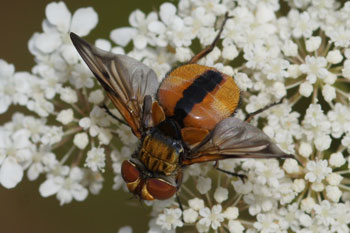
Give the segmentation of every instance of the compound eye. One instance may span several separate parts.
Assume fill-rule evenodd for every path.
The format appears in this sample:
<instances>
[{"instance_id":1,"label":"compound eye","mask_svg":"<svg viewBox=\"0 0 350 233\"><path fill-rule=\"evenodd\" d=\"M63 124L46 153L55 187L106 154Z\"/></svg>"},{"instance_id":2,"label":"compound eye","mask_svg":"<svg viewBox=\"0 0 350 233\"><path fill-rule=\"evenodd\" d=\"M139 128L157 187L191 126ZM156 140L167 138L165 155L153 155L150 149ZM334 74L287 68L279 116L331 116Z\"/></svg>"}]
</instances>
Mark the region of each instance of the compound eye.
<instances>
[{"instance_id":1,"label":"compound eye","mask_svg":"<svg viewBox=\"0 0 350 233\"><path fill-rule=\"evenodd\" d=\"M127 160L124 160L121 167L121 173L124 180L127 183L135 182L140 177L140 173L136 166L131 162Z\"/></svg>"},{"instance_id":2,"label":"compound eye","mask_svg":"<svg viewBox=\"0 0 350 233\"><path fill-rule=\"evenodd\" d=\"M151 196L152 195L155 199L162 200L164 200L169 198L173 196L176 192L177 188L164 180L159 178L152 178L147 181L147 190Z\"/></svg>"}]
</instances>

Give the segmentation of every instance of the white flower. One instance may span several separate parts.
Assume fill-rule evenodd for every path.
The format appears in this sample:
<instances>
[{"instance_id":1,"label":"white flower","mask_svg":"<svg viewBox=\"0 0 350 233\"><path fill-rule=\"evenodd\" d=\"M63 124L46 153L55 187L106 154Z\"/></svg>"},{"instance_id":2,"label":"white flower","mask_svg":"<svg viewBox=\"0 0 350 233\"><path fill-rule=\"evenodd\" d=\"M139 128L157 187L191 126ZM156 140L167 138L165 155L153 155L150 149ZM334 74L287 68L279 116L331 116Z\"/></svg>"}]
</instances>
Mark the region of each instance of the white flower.
<instances>
[{"instance_id":1,"label":"white flower","mask_svg":"<svg viewBox=\"0 0 350 233\"><path fill-rule=\"evenodd\" d=\"M178 209L165 209L163 214L160 214L157 219L156 222L156 224L161 226L162 229L169 230L176 229L177 227L181 227L183 226L183 222L181 220L182 213L181 209L177 208Z\"/></svg>"},{"instance_id":2,"label":"white flower","mask_svg":"<svg viewBox=\"0 0 350 233\"><path fill-rule=\"evenodd\" d=\"M78 100L77 94L73 89L69 87L64 87L66 88L61 88L60 92L60 96L61 100L70 104L76 103Z\"/></svg>"},{"instance_id":3,"label":"white flower","mask_svg":"<svg viewBox=\"0 0 350 233\"><path fill-rule=\"evenodd\" d=\"M297 64L290 64L287 70L289 77L294 78L294 79L300 76L301 74L301 70L300 72L299 65Z\"/></svg>"},{"instance_id":4,"label":"white flower","mask_svg":"<svg viewBox=\"0 0 350 233\"><path fill-rule=\"evenodd\" d=\"M30 162L32 154L31 146L31 142L29 140L30 135L28 131L24 129L20 129L15 132L6 131L2 128L0 128L0 183L6 188L13 188L22 180L23 176L24 164Z\"/></svg>"},{"instance_id":5,"label":"white flower","mask_svg":"<svg viewBox=\"0 0 350 233\"><path fill-rule=\"evenodd\" d=\"M279 186L279 179L281 179L284 175L284 174L283 170L279 168L279 165L277 160L269 160L269 161L261 166L257 167L256 172L257 176L256 179L259 184L263 185L267 184L275 188Z\"/></svg>"},{"instance_id":6,"label":"white flower","mask_svg":"<svg viewBox=\"0 0 350 233\"><path fill-rule=\"evenodd\" d=\"M319 182L314 182L313 184L312 182L311 188L313 191L318 192L322 192L324 190L325 186L323 183Z\"/></svg>"},{"instance_id":7,"label":"white flower","mask_svg":"<svg viewBox=\"0 0 350 233\"><path fill-rule=\"evenodd\" d=\"M97 89L99 90L95 90L91 92L90 93L90 94L88 98L88 101L94 104L99 104L103 101L104 97L104 95L101 89Z\"/></svg>"},{"instance_id":8,"label":"white flower","mask_svg":"<svg viewBox=\"0 0 350 233\"><path fill-rule=\"evenodd\" d=\"M254 223L254 227L261 232L277 232L279 228L277 224L275 222L274 216L271 214L259 214L258 213L257 218L258 221Z\"/></svg>"},{"instance_id":9,"label":"white flower","mask_svg":"<svg viewBox=\"0 0 350 233\"><path fill-rule=\"evenodd\" d=\"M314 199L310 197L308 197L306 198L301 201L301 209L308 213L310 213L313 209L315 205L316 204Z\"/></svg>"},{"instance_id":10,"label":"white flower","mask_svg":"<svg viewBox=\"0 0 350 233\"><path fill-rule=\"evenodd\" d=\"M350 108L347 106L340 103L336 103L334 107L327 114L329 121L331 122L332 136L337 138L341 137L342 133L350 132Z\"/></svg>"},{"instance_id":11,"label":"white flower","mask_svg":"<svg viewBox=\"0 0 350 233\"><path fill-rule=\"evenodd\" d=\"M107 133L107 131L103 131L103 127L107 127L110 125L110 121L106 114L104 110L97 106L94 106L92 110L89 115L91 117L86 117L82 118L79 122L79 125L85 130L89 129L89 132L90 136L94 137L99 136L102 134Z\"/></svg>"},{"instance_id":12,"label":"white flower","mask_svg":"<svg viewBox=\"0 0 350 233\"><path fill-rule=\"evenodd\" d=\"M197 189L202 195L207 193L211 188L211 184L212 180L209 178L207 178L200 176L198 179L196 187Z\"/></svg>"},{"instance_id":13,"label":"white flower","mask_svg":"<svg viewBox=\"0 0 350 233\"><path fill-rule=\"evenodd\" d=\"M49 170L53 168L58 162L54 153L51 152L49 147L45 146L42 146L37 150L33 152L32 158L32 162L29 167L28 170L27 175L29 180L36 180L40 174Z\"/></svg>"},{"instance_id":14,"label":"white flower","mask_svg":"<svg viewBox=\"0 0 350 233\"><path fill-rule=\"evenodd\" d=\"M297 43L296 45L293 41L289 40L287 41L285 41L283 46L282 49L282 50L286 56L297 56L298 54L298 48Z\"/></svg>"},{"instance_id":15,"label":"white flower","mask_svg":"<svg viewBox=\"0 0 350 233\"><path fill-rule=\"evenodd\" d=\"M338 187L336 186L335 186L330 185L326 187L326 194L329 200L333 201L334 202L338 202L342 194L342 193Z\"/></svg>"},{"instance_id":16,"label":"white flower","mask_svg":"<svg viewBox=\"0 0 350 233\"><path fill-rule=\"evenodd\" d=\"M272 80L282 80L283 78L288 76L288 74L286 70L288 68L289 64L290 63L286 60L280 59L273 59L269 61L263 66L265 66L263 71L267 74L267 79Z\"/></svg>"},{"instance_id":17,"label":"white flower","mask_svg":"<svg viewBox=\"0 0 350 233\"><path fill-rule=\"evenodd\" d=\"M240 221L234 220L230 220L228 224L228 226L230 233L243 233L244 229L245 229L243 225L242 225Z\"/></svg>"},{"instance_id":18,"label":"white flower","mask_svg":"<svg viewBox=\"0 0 350 233\"><path fill-rule=\"evenodd\" d=\"M242 73L238 72L240 73L238 73L234 75L235 81L238 86L241 90L245 91L249 88L252 88L253 84L251 80L247 75L248 74Z\"/></svg>"},{"instance_id":19,"label":"white flower","mask_svg":"<svg viewBox=\"0 0 350 233\"><path fill-rule=\"evenodd\" d=\"M104 171L106 157L105 155L104 148L97 148L95 147L93 148L87 152L87 157L85 162L85 166L90 168L91 170L95 172L98 171Z\"/></svg>"},{"instance_id":20,"label":"white flower","mask_svg":"<svg viewBox=\"0 0 350 233\"><path fill-rule=\"evenodd\" d=\"M313 150L312 149L311 145L307 143L303 142L300 144L299 151L300 155L301 155L306 158L308 158L311 154Z\"/></svg>"},{"instance_id":21,"label":"white flower","mask_svg":"<svg viewBox=\"0 0 350 233\"><path fill-rule=\"evenodd\" d=\"M329 51L326 58L327 58L327 61L332 64L336 64L340 63L343 59L343 57L340 51L338 50L331 50L333 51Z\"/></svg>"},{"instance_id":22,"label":"white flower","mask_svg":"<svg viewBox=\"0 0 350 233\"><path fill-rule=\"evenodd\" d=\"M346 161L343 156L342 153L338 152L336 153L332 153L330 156L329 163L331 166L340 167L345 164Z\"/></svg>"},{"instance_id":23,"label":"white flower","mask_svg":"<svg viewBox=\"0 0 350 233\"><path fill-rule=\"evenodd\" d=\"M299 87L299 92L302 96L309 97L311 95L313 91L313 87L310 82L306 81L302 83L301 84Z\"/></svg>"},{"instance_id":24,"label":"white flower","mask_svg":"<svg viewBox=\"0 0 350 233\"><path fill-rule=\"evenodd\" d=\"M184 18L184 20L185 24L191 27L193 36L196 36L199 30L200 30L206 27L210 28L213 27L216 19L215 15L206 11L206 9L204 7L200 6L191 11L191 15Z\"/></svg>"},{"instance_id":25,"label":"white flower","mask_svg":"<svg viewBox=\"0 0 350 233\"><path fill-rule=\"evenodd\" d=\"M181 47L177 47L176 50L176 52L175 56L178 61L182 62L186 62L190 60L193 55L191 50L187 48Z\"/></svg>"},{"instance_id":26,"label":"white flower","mask_svg":"<svg viewBox=\"0 0 350 233\"><path fill-rule=\"evenodd\" d=\"M95 11L91 7L78 9L72 16L64 2L54 2L47 5L45 13L47 18L43 24L44 33L35 33L29 42L29 48L32 54L33 54L40 60L45 62L49 59L48 54L52 55L53 52L60 53L68 64L76 64L79 60L79 56L69 38L69 32L74 32L81 36L87 35L96 25L98 21L98 17Z\"/></svg>"},{"instance_id":27,"label":"white flower","mask_svg":"<svg viewBox=\"0 0 350 233\"><path fill-rule=\"evenodd\" d=\"M208 232L210 228L208 228L210 227L206 225L199 222L197 222L196 225L196 229L199 233L203 233Z\"/></svg>"},{"instance_id":28,"label":"white flower","mask_svg":"<svg viewBox=\"0 0 350 233\"><path fill-rule=\"evenodd\" d=\"M293 183L293 190L298 193L299 193L305 189L305 180L303 179L295 179Z\"/></svg>"},{"instance_id":29,"label":"white flower","mask_svg":"<svg viewBox=\"0 0 350 233\"><path fill-rule=\"evenodd\" d=\"M226 200L228 199L228 191L227 189L222 187L219 187L215 190L214 195L214 199L218 202L216 203L221 203Z\"/></svg>"},{"instance_id":30,"label":"white flower","mask_svg":"<svg viewBox=\"0 0 350 233\"><path fill-rule=\"evenodd\" d=\"M239 53L235 45L233 44L229 44L229 45L224 47L222 52L222 56L224 59L231 60L235 59L239 54Z\"/></svg>"},{"instance_id":31,"label":"white flower","mask_svg":"<svg viewBox=\"0 0 350 233\"><path fill-rule=\"evenodd\" d=\"M302 126L303 124L305 130L304 133L308 139L309 140L314 140L315 145L317 150L322 151L328 149L332 140L331 139L329 135L331 127L330 123L327 119L327 118L323 113L321 106L322 105L316 104L310 104L306 112L306 114L303 121L302 122Z\"/></svg>"},{"instance_id":32,"label":"white flower","mask_svg":"<svg viewBox=\"0 0 350 233\"><path fill-rule=\"evenodd\" d=\"M192 32L192 28L186 25L183 19L176 15L176 8L173 4L169 3L163 3L160 7L159 15L162 21L154 22L149 26L151 30L159 36L165 33L168 40L176 47L189 46L192 40L195 36ZM167 45L165 43L163 46Z\"/></svg>"},{"instance_id":33,"label":"white flower","mask_svg":"<svg viewBox=\"0 0 350 233\"><path fill-rule=\"evenodd\" d=\"M307 172L305 176L305 179L310 181L311 182L322 182L324 178L330 174L332 170L329 166L328 168L328 164L327 160L320 160L318 161L308 161L307 165L306 166Z\"/></svg>"},{"instance_id":34,"label":"white flower","mask_svg":"<svg viewBox=\"0 0 350 233\"><path fill-rule=\"evenodd\" d=\"M224 212L224 217L227 219L231 220L236 219L239 215L239 209L236 207L228 207Z\"/></svg>"},{"instance_id":35,"label":"white flower","mask_svg":"<svg viewBox=\"0 0 350 233\"><path fill-rule=\"evenodd\" d=\"M224 221L224 216L222 212L222 208L221 205L214 205L210 211L210 209L206 207L200 210L199 213L203 218L200 219L198 223L201 224L202 224L208 227L211 226L211 228L215 230L219 227L220 227L222 221Z\"/></svg>"},{"instance_id":36,"label":"white flower","mask_svg":"<svg viewBox=\"0 0 350 233\"><path fill-rule=\"evenodd\" d=\"M193 223L197 220L198 216L198 212L194 210L191 208L184 210L183 215L184 221L187 223Z\"/></svg>"},{"instance_id":37,"label":"white flower","mask_svg":"<svg viewBox=\"0 0 350 233\"><path fill-rule=\"evenodd\" d=\"M312 84L314 84L317 80L317 78L324 79L328 74L328 70L325 68L327 64L327 60L323 57L316 57L307 55L305 59L305 64L301 64L300 67L301 72L307 74L307 75L306 79Z\"/></svg>"},{"instance_id":38,"label":"white flower","mask_svg":"<svg viewBox=\"0 0 350 233\"><path fill-rule=\"evenodd\" d=\"M160 43L164 40L157 40L155 34L154 35L150 29L153 22L157 22L158 18L156 13L152 12L146 16L143 12L139 10L134 10L129 17L129 22L132 27L124 27L112 30L110 36L113 41L117 44L124 47L132 40L134 45L137 49L144 49L148 44L155 45L156 42Z\"/></svg>"},{"instance_id":39,"label":"white flower","mask_svg":"<svg viewBox=\"0 0 350 233\"><path fill-rule=\"evenodd\" d=\"M331 30L330 30L328 34L332 42L334 42L335 46L343 47L347 48L350 44L350 31L349 29L342 26L339 26L341 27Z\"/></svg>"},{"instance_id":40,"label":"white flower","mask_svg":"<svg viewBox=\"0 0 350 233\"><path fill-rule=\"evenodd\" d=\"M338 174L333 172L332 174L331 172L331 174L327 176L327 182L331 185L332 185L336 186L340 184L340 183L343 179L343 177L342 176Z\"/></svg>"},{"instance_id":41,"label":"white flower","mask_svg":"<svg viewBox=\"0 0 350 233\"><path fill-rule=\"evenodd\" d=\"M309 52L311 52L315 51L320 47L321 43L321 38L318 36L314 37L310 37L306 42L306 50Z\"/></svg>"},{"instance_id":42,"label":"white flower","mask_svg":"<svg viewBox=\"0 0 350 233\"><path fill-rule=\"evenodd\" d=\"M332 227L331 230L334 232L348 232L349 230L348 224L350 223L350 219L349 202L345 202L347 203L340 203L336 204L335 210L334 213L334 220L336 220L332 223Z\"/></svg>"},{"instance_id":43,"label":"white flower","mask_svg":"<svg viewBox=\"0 0 350 233\"><path fill-rule=\"evenodd\" d=\"M345 78L350 79L350 59L347 59L346 61L345 59L344 66L342 69L342 74Z\"/></svg>"},{"instance_id":44,"label":"white flower","mask_svg":"<svg viewBox=\"0 0 350 233\"><path fill-rule=\"evenodd\" d=\"M41 138L41 142L45 145L52 145L60 141L61 141L62 138L64 133L63 132L62 127L52 126L45 126L43 130L43 134Z\"/></svg>"},{"instance_id":45,"label":"white flower","mask_svg":"<svg viewBox=\"0 0 350 233\"><path fill-rule=\"evenodd\" d=\"M335 210L331 205L329 201L325 200L324 200L319 204L321 205L316 204L314 207L314 209L316 213L316 219L318 220L325 225L328 226L328 225L333 223L334 221Z\"/></svg>"},{"instance_id":46,"label":"white flower","mask_svg":"<svg viewBox=\"0 0 350 233\"><path fill-rule=\"evenodd\" d=\"M82 150L83 149L88 145L89 139L87 134L83 132L84 133L79 133L74 136L73 142L78 148Z\"/></svg>"},{"instance_id":47,"label":"white flower","mask_svg":"<svg viewBox=\"0 0 350 233\"><path fill-rule=\"evenodd\" d=\"M80 183L83 177L83 173L81 169L77 167L72 168L67 176L53 176L49 177L45 182L41 184L39 189L40 193L43 197L47 197L56 194L57 199L59 200L61 205L69 203L74 199L78 201L82 201L86 199L88 193L87 189L83 187Z\"/></svg>"},{"instance_id":48,"label":"white flower","mask_svg":"<svg viewBox=\"0 0 350 233\"><path fill-rule=\"evenodd\" d=\"M287 209L283 208L279 209L278 214L279 214L281 218L278 220L280 221L279 225L280 225L282 229L286 229L291 228L294 232L298 232L300 229L300 224L299 219L302 215L303 213L304 212L300 210L298 205L297 203L293 203L295 204L288 205Z\"/></svg>"},{"instance_id":49,"label":"white flower","mask_svg":"<svg viewBox=\"0 0 350 233\"><path fill-rule=\"evenodd\" d=\"M84 176L82 182L81 180L81 184L85 187L88 187L89 191L93 194L95 195L99 194L103 186L103 183L104 179L100 172L93 172L92 170L88 169L84 169Z\"/></svg>"},{"instance_id":50,"label":"white flower","mask_svg":"<svg viewBox=\"0 0 350 233\"><path fill-rule=\"evenodd\" d=\"M336 98L336 89L332 86L327 84L327 85L324 86L322 90L322 94L323 96L327 102L331 102L332 100Z\"/></svg>"},{"instance_id":51,"label":"white flower","mask_svg":"<svg viewBox=\"0 0 350 233\"><path fill-rule=\"evenodd\" d=\"M78 64L74 66L74 70L72 71L72 75L69 81L71 82L71 83L75 88L76 89L80 89L84 87L88 88L92 88L94 85L94 80L93 80L91 71L89 70L85 64Z\"/></svg>"},{"instance_id":52,"label":"white flower","mask_svg":"<svg viewBox=\"0 0 350 233\"><path fill-rule=\"evenodd\" d=\"M190 199L188 202L189 206L193 209L198 211L203 208L204 208L204 201L202 199L196 198L192 198L194 199Z\"/></svg>"},{"instance_id":53,"label":"white flower","mask_svg":"<svg viewBox=\"0 0 350 233\"><path fill-rule=\"evenodd\" d=\"M294 159L286 159L283 165L284 170L288 173L290 174L293 173L298 173L299 171L299 169L297 161Z\"/></svg>"},{"instance_id":54,"label":"white flower","mask_svg":"<svg viewBox=\"0 0 350 233\"><path fill-rule=\"evenodd\" d=\"M58 114L56 119L60 122L65 125L68 124L73 121L74 117L73 115L74 113L72 109L67 109L63 110Z\"/></svg>"},{"instance_id":55,"label":"white flower","mask_svg":"<svg viewBox=\"0 0 350 233\"><path fill-rule=\"evenodd\" d=\"M311 18L309 13L305 11L304 12L300 14L295 10L294 9L289 12L288 16L293 28L293 32L292 33L295 38L299 38L302 36L306 37L304 38L309 38L312 34L312 32L318 28L318 24L315 22L313 18Z\"/></svg>"},{"instance_id":56,"label":"white flower","mask_svg":"<svg viewBox=\"0 0 350 233\"><path fill-rule=\"evenodd\" d=\"M15 69L14 66L1 59L0 60L0 114L5 113L11 104L15 104L26 105L29 97L30 87L29 83L26 81L31 77L28 73L22 72L15 73Z\"/></svg>"}]
</instances>

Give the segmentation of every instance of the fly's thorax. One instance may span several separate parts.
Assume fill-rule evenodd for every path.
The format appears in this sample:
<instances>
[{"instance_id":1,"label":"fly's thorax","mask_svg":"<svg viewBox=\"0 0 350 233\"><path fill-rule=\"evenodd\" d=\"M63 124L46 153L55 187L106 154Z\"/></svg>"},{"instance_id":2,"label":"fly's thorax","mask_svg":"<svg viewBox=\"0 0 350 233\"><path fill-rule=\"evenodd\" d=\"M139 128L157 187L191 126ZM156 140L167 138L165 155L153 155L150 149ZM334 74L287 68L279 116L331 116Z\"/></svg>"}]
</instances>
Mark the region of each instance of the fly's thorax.
<instances>
[{"instance_id":1,"label":"fly's thorax","mask_svg":"<svg viewBox=\"0 0 350 233\"><path fill-rule=\"evenodd\" d=\"M159 130L155 128L150 134L144 137L138 156L140 160L149 171L166 175L170 175L174 173L178 169L179 165L179 159L184 150L181 141L166 136Z\"/></svg>"}]
</instances>

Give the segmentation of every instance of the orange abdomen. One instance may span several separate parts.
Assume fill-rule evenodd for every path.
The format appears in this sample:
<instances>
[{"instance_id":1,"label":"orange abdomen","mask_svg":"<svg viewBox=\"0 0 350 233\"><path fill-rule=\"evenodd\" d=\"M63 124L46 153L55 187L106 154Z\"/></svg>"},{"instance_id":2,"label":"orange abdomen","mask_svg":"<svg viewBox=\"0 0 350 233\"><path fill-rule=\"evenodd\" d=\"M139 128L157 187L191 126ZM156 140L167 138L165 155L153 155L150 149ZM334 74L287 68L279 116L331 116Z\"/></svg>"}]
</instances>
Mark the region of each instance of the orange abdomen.
<instances>
[{"instance_id":1,"label":"orange abdomen","mask_svg":"<svg viewBox=\"0 0 350 233\"><path fill-rule=\"evenodd\" d=\"M240 91L233 79L233 78L218 71L214 68L195 64L188 64L177 68L170 73L163 81L160 86L157 95L160 104L163 108L167 117L172 117L183 127L189 127L204 128L210 130L214 128L217 123L233 114L238 105L240 96Z\"/></svg>"}]
</instances>

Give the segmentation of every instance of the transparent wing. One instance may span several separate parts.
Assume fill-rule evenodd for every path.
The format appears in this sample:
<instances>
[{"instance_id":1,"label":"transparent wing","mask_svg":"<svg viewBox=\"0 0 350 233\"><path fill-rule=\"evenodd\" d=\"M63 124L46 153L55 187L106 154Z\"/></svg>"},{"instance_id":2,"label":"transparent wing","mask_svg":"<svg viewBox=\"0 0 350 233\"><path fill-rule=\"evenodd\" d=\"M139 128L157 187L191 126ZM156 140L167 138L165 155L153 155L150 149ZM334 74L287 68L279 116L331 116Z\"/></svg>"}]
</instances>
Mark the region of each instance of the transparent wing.
<instances>
[{"instance_id":1,"label":"transparent wing","mask_svg":"<svg viewBox=\"0 0 350 233\"><path fill-rule=\"evenodd\" d=\"M121 114L133 131L136 136L141 137L144 119L149 117L151 110L149 109L143 109L145 97L148 96L153 97L157 90L159 84L155 73L151 68L136 60L127 56L114 54L100 49L90 44L75 34L71 32L71 39L74 45L81 56L95 76L106 91L107 95ZM150 98L146 98L148 103L146 104L147 108L152 105L149 104Z\"/></svg>"},{"instance_id":2,"label":"transparent wing","mask_svg":"<svg viewBox=\"0 0 350 233\"><path fill-rule=\"evenodd\" d=\"M237 118L231 117L225 119L219 123L213 131L197 146L193 149L191 155L184 160L184 164L190 165L189 164L213 161L231 158L294 158L294 156L285 153L275 145L268 136L259 129Z\"/></svg>"}]
</instances>

